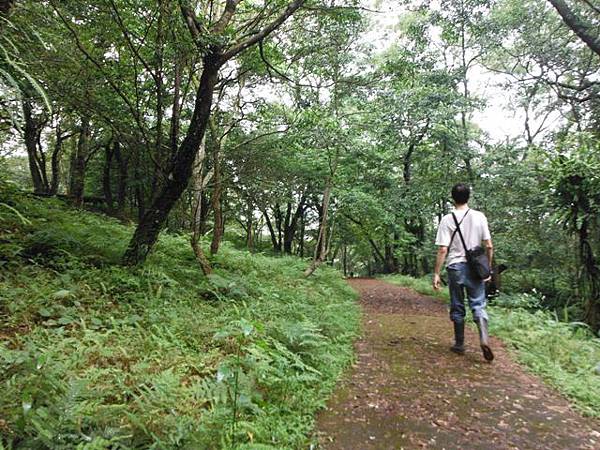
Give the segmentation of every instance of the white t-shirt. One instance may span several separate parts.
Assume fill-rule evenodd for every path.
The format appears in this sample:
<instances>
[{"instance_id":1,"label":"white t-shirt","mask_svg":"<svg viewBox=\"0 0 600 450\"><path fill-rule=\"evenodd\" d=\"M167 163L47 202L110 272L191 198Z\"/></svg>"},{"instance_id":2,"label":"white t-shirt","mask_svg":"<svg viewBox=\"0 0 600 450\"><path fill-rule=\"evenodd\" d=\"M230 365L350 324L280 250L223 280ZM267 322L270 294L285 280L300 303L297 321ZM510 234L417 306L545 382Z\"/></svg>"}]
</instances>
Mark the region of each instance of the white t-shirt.
<instances>
[{"instance_id":1,"label":"white t-shirt","mask_svg":"<svg viewBox=\"0 0 600 450\"><path fill-rule=\"evenodd\" d=\"M482 244L482 241L491 239L488 223L487 219L483 213L472 209L453 210L459 223L467 248L470 249ZM439 246L449 246L447 258L447 266L460 262L466 262L465 250L458 232L455 235L451 246L450 242L456 227L452 214L447 214L442 219L438 227L437 235L435 244Z\"/></svg>"}]
</instances>

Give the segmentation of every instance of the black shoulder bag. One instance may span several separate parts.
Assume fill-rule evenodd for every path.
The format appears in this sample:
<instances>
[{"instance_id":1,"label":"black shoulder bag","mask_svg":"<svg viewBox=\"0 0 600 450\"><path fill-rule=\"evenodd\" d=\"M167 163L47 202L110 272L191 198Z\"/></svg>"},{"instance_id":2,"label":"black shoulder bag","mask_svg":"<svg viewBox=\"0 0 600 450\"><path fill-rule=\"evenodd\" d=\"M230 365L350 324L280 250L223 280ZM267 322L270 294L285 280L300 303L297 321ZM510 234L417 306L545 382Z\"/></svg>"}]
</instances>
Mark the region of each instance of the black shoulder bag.
<instances>
[{"instance_id":1,"label":"black shoulder bag","mask_svg":"<svg viewBox=\"0 0 600 450\"><path fill-rule=\"evenodd\" d=\"M462 242L466 255L467 263L472 272L477 278L484 279L488 278L490 275L490 270L489 261L485 252L484 248L478 245L472 249L467 249L465 241L460 228L460 225L454 213L452 213L453 218L457 228L458 233Z\"/></svg>"}]
</instances>

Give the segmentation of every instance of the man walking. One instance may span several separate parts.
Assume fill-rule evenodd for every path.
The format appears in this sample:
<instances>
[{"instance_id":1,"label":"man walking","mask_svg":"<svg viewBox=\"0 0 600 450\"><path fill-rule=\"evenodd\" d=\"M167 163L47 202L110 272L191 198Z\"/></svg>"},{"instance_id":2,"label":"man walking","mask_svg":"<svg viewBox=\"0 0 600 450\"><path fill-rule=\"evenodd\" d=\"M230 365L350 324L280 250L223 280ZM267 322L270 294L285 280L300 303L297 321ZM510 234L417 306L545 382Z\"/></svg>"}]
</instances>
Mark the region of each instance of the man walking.
<instances>
[{"instance_id":1,"label":"man walking","mask_svg":"<svg viewBox=\"0 0 600 450\"><path fill-rule=\"evenodd\" d=\"M494 356L489 344L488 329L488 316L486 311L485 282L470 270L466 257L466 250L483 244L491 268L493 253L493 247L486 217L483 213L469 208L468 203L470 195L470 187L460 182L452 188L452 197L454 201L455 208L453 212L443 217L438 228L436 242L438 249L433 280L433 288L438 291L441 287L440 271L445 259L447 263L448 282L451 302L450 309L450 317L454 324L455 342L450 351L464 355L464 323L466 314L464 298L466 289L469 304L474 320L478 327L481 347L484 357L488 361L492 361ZM464 243L457 235L458 231L462 232Z\"/></svg>"}]
</instances>

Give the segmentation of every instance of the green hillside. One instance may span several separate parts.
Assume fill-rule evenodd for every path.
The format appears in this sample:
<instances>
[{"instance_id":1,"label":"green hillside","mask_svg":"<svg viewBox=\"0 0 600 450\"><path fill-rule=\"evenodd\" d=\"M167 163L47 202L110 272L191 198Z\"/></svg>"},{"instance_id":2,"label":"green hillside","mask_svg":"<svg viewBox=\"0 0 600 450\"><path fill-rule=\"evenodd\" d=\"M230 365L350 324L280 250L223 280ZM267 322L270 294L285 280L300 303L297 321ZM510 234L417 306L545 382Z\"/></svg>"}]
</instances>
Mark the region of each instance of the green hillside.
<instances>
[{"instance_id":1,"label":"green hillside","mask_svg":"<svg viewBox=\"0 0 600 450\"><path fill-rule=\"evenodd\" d=\"M205 278L193 256L187 236L162 235L158 247L144 267L130 270L117 264L133 228L103 215L70 209L58 200L43 200L17 195L0 205L0 430L6 448L166 448L183 447L298 448L308 442L316 410L323 405L342 369L352 360L351 342L359 326L354 292L346 286L337 272L324 268L307 280L301 274L307 263L293 257L275 258L238 251L226 245L214 259L215 275Z\"/></svg>"}]
</instances>

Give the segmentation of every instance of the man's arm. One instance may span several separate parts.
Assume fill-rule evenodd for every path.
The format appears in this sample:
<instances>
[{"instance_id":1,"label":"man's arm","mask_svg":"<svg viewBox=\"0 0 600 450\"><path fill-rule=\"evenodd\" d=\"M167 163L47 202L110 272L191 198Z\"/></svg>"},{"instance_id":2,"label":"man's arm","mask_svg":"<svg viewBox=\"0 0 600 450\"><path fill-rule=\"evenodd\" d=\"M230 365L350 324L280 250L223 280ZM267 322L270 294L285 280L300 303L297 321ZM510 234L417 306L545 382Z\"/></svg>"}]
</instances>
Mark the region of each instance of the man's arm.
<instances>
[{"instance_id":1,"label":"man's arm","mask_svg":"<svg viewBox=\"0 0 600 450\"><path fill-rule=\"evenodd\" d=\"M439 246L438 249L435 266L433 280L433 286L434 290L439 290L441 287L441 281L440 272L443 264L446 258L448 251L448 246Z\"/></svg>"}]
</instances>

